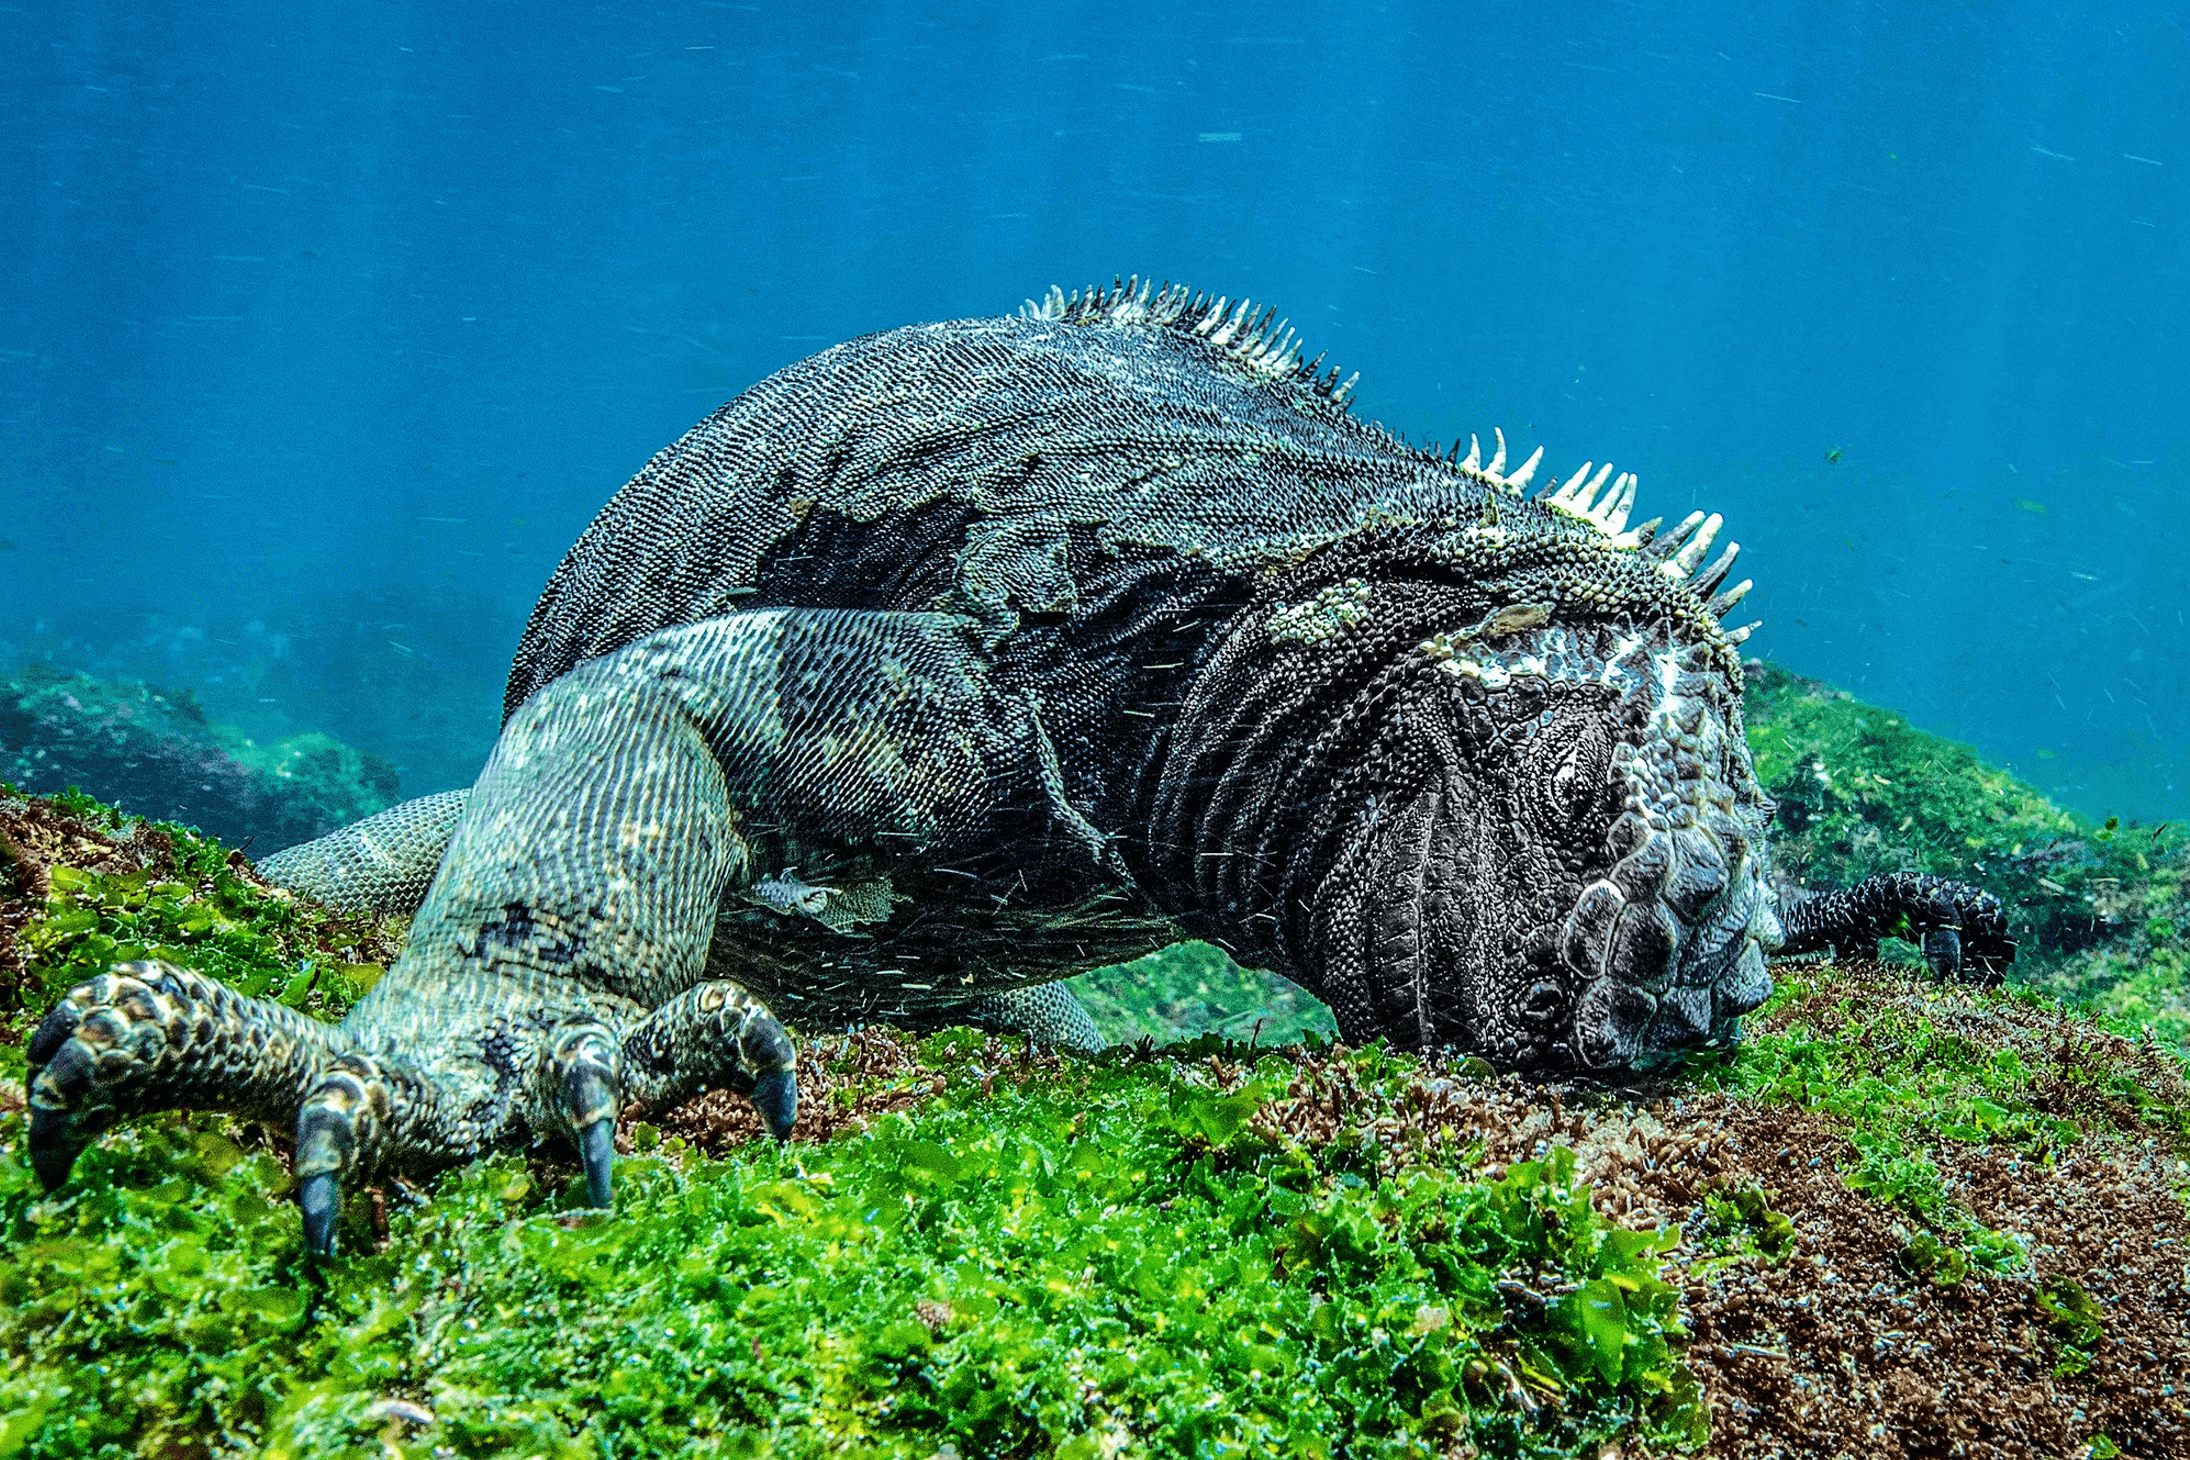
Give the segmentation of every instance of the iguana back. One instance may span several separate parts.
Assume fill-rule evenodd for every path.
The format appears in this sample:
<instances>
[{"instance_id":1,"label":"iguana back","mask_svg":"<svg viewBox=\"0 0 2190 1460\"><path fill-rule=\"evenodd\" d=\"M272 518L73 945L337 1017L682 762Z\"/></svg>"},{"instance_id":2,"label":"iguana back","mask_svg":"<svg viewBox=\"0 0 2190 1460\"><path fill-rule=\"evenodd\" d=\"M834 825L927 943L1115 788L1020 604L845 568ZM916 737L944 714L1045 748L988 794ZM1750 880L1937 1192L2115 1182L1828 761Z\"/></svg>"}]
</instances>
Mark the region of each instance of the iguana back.
<instances>
[{"instance_id":1,"label":"iguana back","mask_svg":"<svg viewBox=\"0 0 2190 1460\"><path fill-rule=\"evenodd\" d=\"M1021 316L916 325L855 339L780 370L723 407L657 455L607 505L562 561L532 613L509 677L504 715L572 666L665 627L757 607L933 609L970 614L1004 635L1028 620L1047 623L1094 611L1090 590L1120 564L1191 561L1236 580L1397 512L1437 517L1483 505L1484 480L1350 415L1337 373L1299 362L1290 331L1253 305L1128 285L1030 305Z\"/></svg>"}]
</instances>

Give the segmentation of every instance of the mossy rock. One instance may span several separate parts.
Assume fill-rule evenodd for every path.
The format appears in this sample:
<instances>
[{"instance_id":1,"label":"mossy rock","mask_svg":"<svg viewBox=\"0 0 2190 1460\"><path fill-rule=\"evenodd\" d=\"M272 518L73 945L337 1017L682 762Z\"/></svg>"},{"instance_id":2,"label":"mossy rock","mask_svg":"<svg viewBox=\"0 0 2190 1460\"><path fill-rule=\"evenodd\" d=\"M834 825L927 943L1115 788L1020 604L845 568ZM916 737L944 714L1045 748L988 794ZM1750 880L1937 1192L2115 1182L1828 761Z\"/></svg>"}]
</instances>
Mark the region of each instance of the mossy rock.
<instances>
[{"instance_id":1,"label":"mossy rock","mask_svg":"<svg viewBox=\"0 0 2190 1460\"><path fill-rule=\"evenodd\" d=\"M571 1153L554 1144L351 1195L336 1260L305 1256L280 1135L204 1114L143 1119L90 1150L62 1192L40 1193L24 1162L20 1084L0 1098L0 1454L559 1455L1462 1455L2190 1453L2190 1294L2182 1283L2190 1096L2179 1057L2030 993L1940 988L1897 968L1788 965L1741 1047L1642 1082L1552 1085L1309 1039L1282 1052L1219 1039L1072 1059L966 1030L920 1038L878 1030L806 1042L798 1129L778 1146L741 1102L719 1093L621 1133L616 1213L587 1214ZM89 804L0 795L0 928L11 930L20 1031L90 962L141 947L288 995L284 968L388 956L396 928L353 924L267 889L216 843ZM297 996L331 1018L351 989L329 980Z\"/></svg>"},{"instance_id":2,"label":"mossy rock","mask_svg":"<svg viewBox=\"0 0 2190 1460\"><path fill-rule=\"evenodd\" d=\"M35 664L0 680L0 780L45 793L80 787L132 813L190 824L231 843L249 843L261 853L310 839L393 804L402 794L394 764L315 732L260 746L236 728L208 722L192 693L133 682L109 683Z\"/></svg>"}]
</instances>

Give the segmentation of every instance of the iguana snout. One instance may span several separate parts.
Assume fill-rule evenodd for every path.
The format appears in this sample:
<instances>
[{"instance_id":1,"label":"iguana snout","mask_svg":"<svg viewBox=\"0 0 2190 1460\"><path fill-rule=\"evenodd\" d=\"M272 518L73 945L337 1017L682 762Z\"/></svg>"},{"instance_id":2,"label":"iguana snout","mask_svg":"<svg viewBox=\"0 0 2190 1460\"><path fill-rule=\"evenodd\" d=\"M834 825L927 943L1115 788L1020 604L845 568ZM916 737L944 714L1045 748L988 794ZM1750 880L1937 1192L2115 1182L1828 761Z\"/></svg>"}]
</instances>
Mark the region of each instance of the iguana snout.
<instances>
[{"instance_id":1,"label":"iguana snout","mask_svg":"<svg viewBox=\"0 0 2190 1460\"><path fill-rule=\"evenodd\" d=\"M1705 816L1678 827L1655 829L1631 811L1616 821L1610 843L1627 849L1604 875L1584 888L1560 931L1560 961L1577 988L1569 1045L1578 1063L1599 1068L1644 1064L1730 1033L1735 1019L1760 1005L1772 989L1763 956L1781 942L1775 903L1766 879L1764 842L1726 813Z\"/></svg>"}]
</instances>

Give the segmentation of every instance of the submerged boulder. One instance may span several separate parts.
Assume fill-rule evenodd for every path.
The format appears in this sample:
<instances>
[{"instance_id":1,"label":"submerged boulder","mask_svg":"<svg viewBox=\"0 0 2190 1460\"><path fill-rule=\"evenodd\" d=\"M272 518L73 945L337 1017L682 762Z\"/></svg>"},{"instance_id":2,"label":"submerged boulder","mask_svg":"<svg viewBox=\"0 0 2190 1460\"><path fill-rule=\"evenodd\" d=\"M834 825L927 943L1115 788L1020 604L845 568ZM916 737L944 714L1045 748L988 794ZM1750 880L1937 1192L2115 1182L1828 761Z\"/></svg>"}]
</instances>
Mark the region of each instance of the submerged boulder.
<instances>
[{"instance_id":1,"label":"submerged boulder","mask_svg":"<svg viewBox=\"0 0 2190 1460\"><path fill-rule=\"evenodd\" d=\"M209 722L192 693L133 682L110 683L38 664L0 678L0 779L33 791L82 790L132 813L192 825L233 844L249 843L260 854L315 837L400 800L400 782L393 763L314 732L260 745L233 727Z\"/></svg>"}]
</instances>

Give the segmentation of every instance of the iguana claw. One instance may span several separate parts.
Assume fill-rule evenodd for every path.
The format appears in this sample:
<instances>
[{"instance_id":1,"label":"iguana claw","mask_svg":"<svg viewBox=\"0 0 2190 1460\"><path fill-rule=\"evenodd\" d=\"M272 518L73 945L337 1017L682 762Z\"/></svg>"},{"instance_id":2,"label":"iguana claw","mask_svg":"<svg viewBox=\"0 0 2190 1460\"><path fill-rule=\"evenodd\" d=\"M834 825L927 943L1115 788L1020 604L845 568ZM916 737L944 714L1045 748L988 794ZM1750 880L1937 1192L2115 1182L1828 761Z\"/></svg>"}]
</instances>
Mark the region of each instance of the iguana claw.
<instances>
[{"instance_id":1,"label":"iguana claw","mask_svg":"<svg viewBox=\"0 0 2190 1460\"><path fill-rule=\"evenodd\" d=\"M580 1134L578 1141L586 1178L589 1207L607 1209L613 1205L612 1188L614 1119L604 1117L586 1126Z\"/></svg>"},{"instance_id":2,"label":"iguana claw","mask_svg":"<svg viewBox=\"0 0 2190 1460\"><path fill-rule=\"evenodd\" d=\"M799 1104L795 1070L786 1068L773 1071L757 1080L748 1097L761 1117L770 1135L779 1140L787 1139L795 1123Z\"/></svg>"},{"instance_id":3,"label":"iguana claw","mask_svg":"<svg viewBox=\"0 0 2190 1460\"><path fill-rule=\"evenodd\" d=\"M299 1185L299 1202L302 1212L306 1251L330 1257L334 1251L335 1228L341 1202L340 1179L332 1172L322 1172L305 1178Z\"/></svg>"},{"instance_id":4,"label":"iguana claw","mask_svg":"<svg viewBox=\"0 0 2190 1460\"><path fill-rule=\"evenodd\" d=\"M66 1182L75 1161L87 1142L76 1129L74 1120L65 1112L43 1107L33 1107L30 1113L29 1130L29 1152L34 1173L46 1191L53 1192Z\"/></svg>"}]
</instances>

